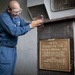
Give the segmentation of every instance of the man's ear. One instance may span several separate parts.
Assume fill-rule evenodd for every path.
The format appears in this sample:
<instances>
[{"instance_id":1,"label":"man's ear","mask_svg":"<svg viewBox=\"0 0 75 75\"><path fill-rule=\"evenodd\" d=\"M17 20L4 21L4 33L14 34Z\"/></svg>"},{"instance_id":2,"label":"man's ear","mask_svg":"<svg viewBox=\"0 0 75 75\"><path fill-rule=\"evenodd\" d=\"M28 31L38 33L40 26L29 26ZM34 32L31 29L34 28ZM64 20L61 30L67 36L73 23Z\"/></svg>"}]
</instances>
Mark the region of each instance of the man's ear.
<instances>
[{"instance_id":1,"label":"man's ear","mask_svg":"<svg viewBox=\"0 0 75 75\"><path fill-rule=\"evenodd\" d=\"M10 12L10 9L8 7L7 11Z\"/></svg>"}]
</instances>

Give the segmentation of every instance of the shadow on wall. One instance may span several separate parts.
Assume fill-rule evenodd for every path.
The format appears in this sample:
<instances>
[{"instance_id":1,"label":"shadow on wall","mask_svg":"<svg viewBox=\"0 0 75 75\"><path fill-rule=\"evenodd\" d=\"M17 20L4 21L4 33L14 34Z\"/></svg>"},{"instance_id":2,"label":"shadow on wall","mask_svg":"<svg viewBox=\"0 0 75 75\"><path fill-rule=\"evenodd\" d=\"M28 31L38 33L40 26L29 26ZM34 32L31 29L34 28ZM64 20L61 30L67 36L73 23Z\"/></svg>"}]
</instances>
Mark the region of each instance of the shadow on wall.
<instances>
[{"instance_id":1,"label":"shadow on wall","mask_svg":"<svg viewBox=\"0 0 75 75\"><path fill-rule=\"evenodd\" d=\"M8 6L8 4L10 0L7 0L3 1L5 0L0 0L0 14L6 10Z\"/></svg>"}]
</instances>

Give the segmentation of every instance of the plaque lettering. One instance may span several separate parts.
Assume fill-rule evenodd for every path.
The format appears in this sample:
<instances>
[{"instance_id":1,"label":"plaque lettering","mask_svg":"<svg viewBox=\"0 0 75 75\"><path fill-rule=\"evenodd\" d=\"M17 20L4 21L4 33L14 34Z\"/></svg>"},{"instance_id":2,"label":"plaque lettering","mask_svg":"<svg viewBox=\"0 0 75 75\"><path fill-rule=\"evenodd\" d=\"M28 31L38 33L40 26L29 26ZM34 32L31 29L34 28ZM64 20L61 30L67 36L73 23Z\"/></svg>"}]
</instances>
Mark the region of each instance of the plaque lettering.
<instances>
[{"instance_id":1,"label":"plaque lettering","mask_svg":"<svg viewBox=\"0 0 75 75\"><path fill-rule=\"evenodd\" d=\"M59 39L51 40L53 39L49 40L51 39L47 40L41 40L40 43L39 47L40 45L39 49L40 47L39 52L39 63L40 65L39 64L40 69L51 70L61 71L65 71L69 72L70 70L70 39Z\"/></svg>"}]
</instances>

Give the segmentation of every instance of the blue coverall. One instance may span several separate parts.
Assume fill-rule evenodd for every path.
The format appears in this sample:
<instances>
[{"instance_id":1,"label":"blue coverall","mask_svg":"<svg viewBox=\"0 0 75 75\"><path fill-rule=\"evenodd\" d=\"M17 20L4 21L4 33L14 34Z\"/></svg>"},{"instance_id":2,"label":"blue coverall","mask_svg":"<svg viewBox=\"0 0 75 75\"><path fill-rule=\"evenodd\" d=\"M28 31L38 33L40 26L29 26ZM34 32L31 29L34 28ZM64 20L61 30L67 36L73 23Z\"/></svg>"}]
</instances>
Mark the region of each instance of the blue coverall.
<instances>
[{"instance_id":1,"label":"blue coverall","mask_svg":"<svg viewBox=\"0 0 75 75\"><path fill-rule=\"evenodd\" d=\"M0 17L0 75L13 75L14 73L15 64L16 60L16 46L18 38L18 36L23 35L32 29L30 27L29 25L30 24L24 21L24 20L19 17L21 16L17 16L15 19L7 10L1 14Z\"/></svg>"}]
</instances>

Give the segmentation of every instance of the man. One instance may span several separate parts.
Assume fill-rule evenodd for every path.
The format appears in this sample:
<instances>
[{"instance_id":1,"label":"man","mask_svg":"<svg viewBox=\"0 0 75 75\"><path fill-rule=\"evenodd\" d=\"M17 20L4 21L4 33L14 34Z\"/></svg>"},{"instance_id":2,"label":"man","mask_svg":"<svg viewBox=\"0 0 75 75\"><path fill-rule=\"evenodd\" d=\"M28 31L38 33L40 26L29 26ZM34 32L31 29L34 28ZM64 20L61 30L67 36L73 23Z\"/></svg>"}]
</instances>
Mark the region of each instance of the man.
<instances>
[{"instance_id":1,"label":"man","mask_svg":"<svg viewBox=\"0 0 75 75\"><path fill-rule=\"evenodd\" d=\"M33 21L30 23L25 22L24 20L20 18L19 13L21 13L22 10L18 2L14 0L12 1L10 1L8 5L8 9L0 15L0 75L13 75L14 73L15 64L16 60L16 46L18 38L18 36L23 35L29 31L33 28L35 28L37 26L41 25L42 21L43 20L39 20Z\"/></svg>"}]
</instances>

